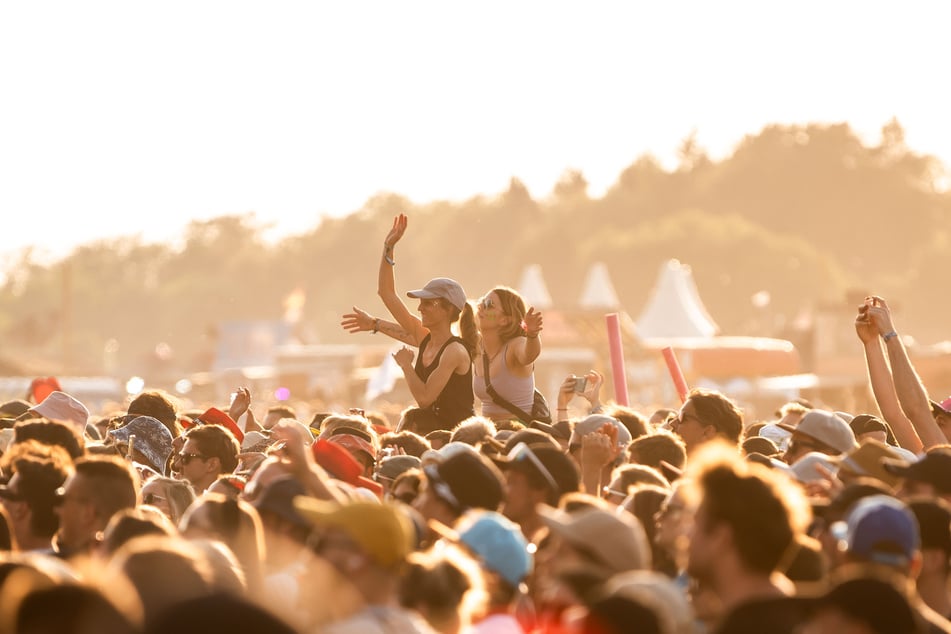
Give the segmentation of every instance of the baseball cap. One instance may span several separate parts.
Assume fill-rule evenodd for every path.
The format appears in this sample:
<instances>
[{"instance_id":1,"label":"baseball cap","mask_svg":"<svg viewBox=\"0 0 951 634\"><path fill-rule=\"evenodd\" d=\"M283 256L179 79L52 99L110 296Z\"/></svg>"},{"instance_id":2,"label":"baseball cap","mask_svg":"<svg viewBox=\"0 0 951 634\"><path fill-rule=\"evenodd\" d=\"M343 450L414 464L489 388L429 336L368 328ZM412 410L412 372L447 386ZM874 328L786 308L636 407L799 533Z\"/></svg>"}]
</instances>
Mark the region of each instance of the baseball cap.
<instances>
[{"instance_id":1,"label":"baseball cap","mask_svg":"<svg viewBox=\"0 0 951 634\"><path fill-rule=\"evenodd\" d=\"M824 444L840 453L847 453L857 446L854 433L849 425L841 418L830 412L814 409L807 412L797 425L793 426L782 422L777 426L789 432L805 435Z\"/></svg>"},{"instance_id":2,"label":"baseball cap","mask_svg":"<svg viewBox=\"0 0 951 634\"><path fill-rule=\"evenodd\" d=\"M860 623L876 634L895 634L901 632L921 632L916 615L908 596L902 587L903 580L899 577L890 579L884 576L863 574L860 572L840 580L827 593L814 597L800 596L790 600L811 611L829 608L842 612L851 619Z\"/></svg>"},{"instance_id":3,"label":"baseball cap","mask_svg":"<svg viewBox=\"0 0 951 634\"><path fill-rule=\"evenodd\" d=\"M329 527L338 528L344 532L379 565L388 568L397 568L413 550L416 538L413 524L409 517L393 505L366 501L356 501L341 505L305 496L299 496L294 499L294 506L303 518L316 528Z\"/></svg>"},{"instance_id":4,"label":"baseball cap","mask_svg":"<svg viewBox=\"0 0 951 634\"><path fill-rule=\"evenodd\" d=\"M942 448L931 450L918 460L909 464L902 460L885 460L883 466L886 471L908 480L923 482L934 486L936 490L943 494L951 493L951 450Z\"/></svg>"},{"instance_id":5,"label":"baseball cap","mask_svg":"<svg viewBox=\"0 0 951 634\"><path fill-rule=\"evenodd\" d=\"M244 437L244 433L230 416L224 412L212 406L196 418L196 422L204 424L214 424L225 428L232 432L239 443L243 442Z\"/></svg>"},{"instance_id":6,"label":"baseball cap","mask_svg":"<svg viewBox=\"0 0 951 634\"><path fill-rule=\"evenodd\" d=\"M308 527L311 525L296 508L294 501L297 497L306 495L306 490L302 483L294 477L284 476L267 484L251 503L258 512L269 512L298 527Z\"/></svg>"},{"instance_id":7,"label":"baseball cap","mask_svg":"<svg viewBox=\"0 0 951 634\"><path fill-rule=\"evenodd\" d=\"M419 299L444 299L461 311L464 307L467 300L465 292L459 283L449 278L434 278L427 283L422 289L414 290L407 293L408 297Z\"/></svg>"},{"instance_id":8,"label":"baseball cap","mask_svg":"<svg viewBox=\"0 0 951 634\"><path fill-rule=\"evenodd\" d=\"M484 568L497 574L511 586L516 589L532 569L533 561L528 549L528 543L521 531L520 527L501 514L493 511L474 510L465 514L459 521L454 530L437 521L433 520L430 524L434 531L451 541L463 544L481 563Z\"/></svg>"},{"instance_id":9,"label":"baseball cap","mask_svg":"<svg viewBox=\"0 0 951 634\"><path fill-rule=\"evenodd\" d=\"M580 476L574 462L559 449L543 444L532 444L518 443L503 457L495 460L496 464L503 470L513 470L536 475L547 485L550 492L549 501L555 504L562 494L579 490L580 484Z\"/></svg>"},{"instance_id":10,"label":"baseball cap","mask_svg":"<svg viewBox=\"0 0 951 634\"><path fill-rule=\"evenodd\" d=\"M569 447L580 446L583 437L595 431L600 430L605 423L609 423L617 427L618 431L617 441L619 447L624 447L631 442L632 438L630 431L620 421L613 417L601 414L591 414L577 422L572 431L569 442Z\"/></svg>"},{"instance_id":11,"label":"baseball cap","mask_svg":"<svg viewBox=\"0 0 951 634\"><path fill-rule=\"evenodd\" d=\"M480 508L496 511L504 499L503 478L499 469L486 458L477 453L462 451L437 463L424 464L423 470L433 494L452 508L455 512L460 513L472 508Z\"/></svg>"},{"instance_id":12,"label":"baseball cap","mask_svg":"<svg viewBox=\"0 0 951 634\"><path fill-rule=\"evenodd\" d=\"M937 417L941 415L947 416L951 416L951 396L950 396L939 403L933 400L930 401L933 416Z\"/></svg>"},{"instance_id":13,"label":"baseball cap","mask_svg":"<svg viewBox=\"0 0 951 634\"><path fill-rule=\"evenodd\" d=\"M854 505L845 522L835 522L831 528L832 535L839 540L839 547L855 557L867 561L897 567L907 566L920 546L919 527L915 516L905 504L895 498L884 495L873 495L862 499Z\"/></svg>"},{"instance_id":14,"label":"baseball cap","mask_svg":"<svg viewBox=\"0 0 951 634\"><path fill-rule=\"evenodd\" d=\"M651 564L650 550L644 530L639 521L628 513L616 514L600 508L590 508L571 513L544 505L538 505L538 512L549 531L557 535L574 547L590 555L594 566L609 576L623 571L649 569Z\"/></svg>"}]
</instances>

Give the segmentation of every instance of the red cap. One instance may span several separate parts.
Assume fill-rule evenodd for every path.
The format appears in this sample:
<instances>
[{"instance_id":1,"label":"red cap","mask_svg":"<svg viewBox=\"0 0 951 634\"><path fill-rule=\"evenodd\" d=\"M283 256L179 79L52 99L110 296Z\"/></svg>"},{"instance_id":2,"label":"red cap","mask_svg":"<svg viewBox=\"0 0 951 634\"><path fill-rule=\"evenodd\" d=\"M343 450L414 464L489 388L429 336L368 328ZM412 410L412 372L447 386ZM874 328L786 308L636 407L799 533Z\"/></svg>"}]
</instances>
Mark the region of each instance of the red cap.
<instances>
[{"instance_id":1,"label":"red cap","mask_svg":"<svg viewBox=\"0 0 951 634\"><path fill-rule=\"evenodd\" d=\"M230 416L217 408L212 407L205 411L198 419L201 423L218 425L227 429L232 432L240 444L244 438L244 434Z\"/></svg>"},{"instance_id":2,"label":"red cap","mask_svg":"<svg viewBox=\"0 0 951 634\"><path fill-rule=\"evenodd\" d=\"M367 488L380 498L383 494L383 489L380 484L363 476L363 466L353 457L349 451L340 444L321 439L314 442L311 448L316 462L333 477L355 487Z\"/></svg>"}]
</instances>

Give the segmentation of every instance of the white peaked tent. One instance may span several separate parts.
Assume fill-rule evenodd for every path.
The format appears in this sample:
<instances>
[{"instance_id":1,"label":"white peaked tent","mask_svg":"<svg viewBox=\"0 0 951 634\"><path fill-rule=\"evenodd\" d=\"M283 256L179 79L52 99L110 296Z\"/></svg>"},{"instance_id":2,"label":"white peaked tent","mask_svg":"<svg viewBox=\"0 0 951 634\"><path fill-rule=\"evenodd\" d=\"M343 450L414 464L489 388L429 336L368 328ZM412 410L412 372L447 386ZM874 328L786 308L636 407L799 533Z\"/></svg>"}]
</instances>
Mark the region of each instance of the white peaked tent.
<instances>
[{"instance_id":1,"label":"white peaked tent","mask_svg":"<svg viewBox=\"0 0 951 634\"><path fill-rule=\"evenodd\" d=\"M690 267L681 263L674 258L665 262L645 308L636 322L638 335L643 339L672 338L709 338L715 335L719 329L706 310L700 298Z\"/></svg>"},{"instance_id":2,"label":"white peaked tent","mask_svg":"<svg viewBox=\"0 0 951 634\"><path fill-rule=\"evenodd\" d=\"M590 268L586 276L582 293L579 302L580 308L588 310L614 310L619 308L620 303L604 262L595 262Z\"/></svg>"},{"instance_id":3,"label":"white peaked tent","mask_svg":"<svg viewBox=\"0 0 951 634\"><path fill-rule=\"evenodd\" d=\"M525 301L527 306L533 306L538 310L549 310L552 306L552 300L543 277L541 266L537 264L533 264L526 267L523 271L517 290Z\"/></svg>"}]
</instances>

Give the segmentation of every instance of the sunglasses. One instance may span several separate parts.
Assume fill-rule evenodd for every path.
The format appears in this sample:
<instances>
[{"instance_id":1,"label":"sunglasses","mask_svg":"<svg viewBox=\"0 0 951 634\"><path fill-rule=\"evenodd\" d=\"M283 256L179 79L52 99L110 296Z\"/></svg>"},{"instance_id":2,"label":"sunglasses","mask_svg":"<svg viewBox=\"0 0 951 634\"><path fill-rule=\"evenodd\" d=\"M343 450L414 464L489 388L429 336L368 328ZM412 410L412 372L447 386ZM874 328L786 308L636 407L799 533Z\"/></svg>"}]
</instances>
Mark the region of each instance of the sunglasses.
<instances>
[{"instance_id":1,"label":"sunglasses","mask_svg":"<svg viewBox=\"0 0 951 634\"><path fill-rule=\"evenodd\" d=\"M559 493L561 490L553 476L532 450L524 443L520 442L513 447L506 457L508 463L519 463L526 462L531 464L542 476L553 492Z\"/></svg>"},{"instance_id":2,"label":"sunglasses","mask_svg":"<svg viewBox=\"0 0 951 634\"><path fill-rule=\"evenodd\" d=\"M492 309L495 305L490 297L484 297L480 303L481 309L488 310Z\"/></svg>"},{"instance_id":3,"label":"sunglasses","mask_svg":"<svg viewBox=\"0 0 951 634\"><path fill-rule=\"evenodd\" d=\"M207 457L201 454L197 453L183 453L179 452L178 455L181 461L181 465L187 465L194 459L207 460Z\"/></svg>"},{"instance_id":4,"label":"sunglasses","mask_svg":"<svg viewBox=\"0 0 951 634\"><path fill-rule=\"evenodd\" d=\"M0 498L5 499L11 501L23 501L23 496L19 493L10 489L8 485L0 485Z\"/></svg>"},{"instance_id":5,"label":"sunglasses","mask_svg":"<svg viewBox=\"0 0 951 634\"><path fill-rule=\"evenodd\" d=\"M461 512L467 509L458 499L453 492L449 484L443 480L438 471L437 467L433 465L428 465L423 468L428 484L431 488L434 495L451 507L454 511Z\"/></svg>"},{"instance_id":6,"label":"sunglasses","mask_svg":"<svg viewBox=\"0 0 951 634\"><path fill-rule=\"evenodd\" d=\"M153 493L148 493L143 496L143 503L147 505L152 505L156 502L166 501L167 498L157 495Z\"/></svg>"}]
</instances>

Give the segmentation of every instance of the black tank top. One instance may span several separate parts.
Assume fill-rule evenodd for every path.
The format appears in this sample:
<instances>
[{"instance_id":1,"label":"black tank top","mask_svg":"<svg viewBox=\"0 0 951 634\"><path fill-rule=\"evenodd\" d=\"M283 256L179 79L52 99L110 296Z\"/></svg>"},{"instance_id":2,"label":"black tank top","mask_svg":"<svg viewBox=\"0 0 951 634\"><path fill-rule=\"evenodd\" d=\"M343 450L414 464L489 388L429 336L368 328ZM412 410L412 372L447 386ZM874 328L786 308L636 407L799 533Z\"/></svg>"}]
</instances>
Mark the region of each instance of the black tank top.
<instances>
[{"instance_id":1,"label":"black tank top","mask_svg":"<svg viewBox=\"0 0 951 634\"><path fill-rule=\"evenodd\" d=\"M474 415L474 397L472 383L472 368L470 363L468 371L462 375L453 372L445 386L431 407L439 423L441 429L452 429L456 424L469 417ZM447 346L454 342L458 342L464 346L463 340L458 337L452 337L441 347L430 366L424 366L422 361L425 350L431 339L428 333L420 344L419 350L414 369L419 378L425 382L438 366L442 355Z\"/></svg>"}]
</instances>

